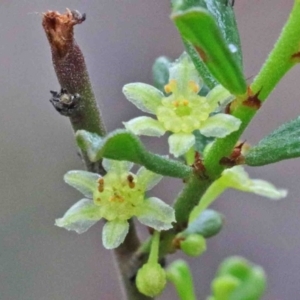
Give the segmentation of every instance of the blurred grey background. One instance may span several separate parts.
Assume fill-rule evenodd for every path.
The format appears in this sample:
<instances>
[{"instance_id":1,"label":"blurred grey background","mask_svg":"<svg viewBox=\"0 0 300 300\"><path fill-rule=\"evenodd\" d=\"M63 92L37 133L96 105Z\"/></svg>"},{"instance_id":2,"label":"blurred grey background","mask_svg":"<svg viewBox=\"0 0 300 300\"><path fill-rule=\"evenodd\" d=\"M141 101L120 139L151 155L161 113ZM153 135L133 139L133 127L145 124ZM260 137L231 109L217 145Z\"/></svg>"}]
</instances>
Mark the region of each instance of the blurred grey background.
<instances>
[{"instance_id":1,"label":"blurred grey background","mask_svg":"<svg viewBox=\"0 0 300 300\"><path fill-rule=\"evenodd\" d=\"M83 168L76 153L72 132L68 120L56 113L49 102L50 95L49 90L59 88L51 63L50 49L41 25L42 13L48 9L62 11L67 7L87 13L87 21L76 27L76 37L85 55L93 85L109 131L122 127L123 122L141 113L122 96L121 89L125 83L137 81L151 83L151 66L156 56L167 55L174 59L179 56L183 49L180 39L169 17L170 12L169 1L153 0L80 0L65 1L51 0L1 0L0 5L0 128L1 154L0 187L1 195L0 218L0 300L109 300L122 299L111 253L101 246L101 224L97 225L84 234L79 235L54 227L54 220L62 215L81 195L65 184L62 179L64 173L70 169ZM204 299L210 292L210 283L220 262L229 255L242 255L265 268L268 275L268 290L264 299L275 300L300 299L300 243L299 158L260 168L247 168L252 178L263 178L289 190L288 198L275 202L253 195L234 191L225 193L213 206L226 215L226 225L223 231L208 242L208 251L198 259L193 259L193 273L197 288L198 299ZM283 25L293 4L293 0L237 0L235 6L243 46L246 78L254 76L267 56ZM282 81L244 135L248 142L255 143L283 123L298 116L300 112L299 91L300 68L296 67ZM171 202L182 186L180 181L167 179L154 190L157 196ZM166 154L166 138L156 139L144 139L152 150ZM159 299L176 299L173 287L169 287Z\"/></svg>"}]
</instances>

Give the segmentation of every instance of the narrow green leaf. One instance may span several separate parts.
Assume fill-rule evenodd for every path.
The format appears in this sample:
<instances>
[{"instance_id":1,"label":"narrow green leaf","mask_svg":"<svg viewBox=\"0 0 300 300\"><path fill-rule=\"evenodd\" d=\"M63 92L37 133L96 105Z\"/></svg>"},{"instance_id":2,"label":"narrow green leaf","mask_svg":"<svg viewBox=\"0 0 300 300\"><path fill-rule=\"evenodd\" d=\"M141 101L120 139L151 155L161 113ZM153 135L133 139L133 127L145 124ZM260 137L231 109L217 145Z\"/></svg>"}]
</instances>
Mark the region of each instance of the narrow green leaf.
<instances>
[{"instance_id":1,"label":"narrow green leaf","mask_svg":"<svg viewBox=\"0 0 300 300\"><path fill-rule=\"evenodd\" d=\"M173 11L184 11L188 9L195 8L200 8L207 9L212 15L215 19L222 34L224 39L231 49L237 51L231 51L233 56L238 63L242 70L242 54L241 49L240 38L237 26L234 12L233 7L228 0L173 0L172 5ZM194 52L190 49L187 49L188 45L184 44L190 56L192 56ZM197 52L194 50L195 54ZM195 62L193 58L194 64Z\"/></svg>"},{"instance_id":2,"label":"narrow green leaf","mask_svg":"<svg viewBox=\"0 0 300 300\"><path fill-rule=\"evenodd\" d=\"M225 40L231 51L232 55L235 59L239 65L242 70L242 55L240 38L234 13L233 6L229 4L229 0L205 0L207 9L214 17L222 33Z\"/></svg>"},{"instance_id":3,"label":"narrow green leaf","mask_svg":"<svg viewBox=\"0 0 300 300\"><path fill-rule=\"evenodd\" d=\"M107 158L115 160L123 160L128 161L142 165L149 170L156 173L167 176L181 178L187 178L192 172L191 168L181 163L156 154L154 154L146 150L146 149L137 136L125 130L119 130L109 133L104 139L94 137L95 135L85 131L77 131L76 136L77 142L80 148L87 152L91 161L95 162L103 158Z\"/></svg>"},{"instance_id":4,"label":"narrow green leaf","mask_svg":"<svg viewBox=\"0 0 300 300\"><path fill-rule=\"evenodd\" d=\"M171 61L168 57L162 56L156 59L152 67L153 80L155 87L162 91L164 91L164 86L168 83L169 79L169 69Z\"/></svg>"},{"instance_id":5,"label":"narrow green leaf","mask_svg":"<svg viewBox=\"0 0 300 300\"><path fill-rule=\"evenodd\" d=\"M185 49L188 54L193 62L196 69L204 81L206 85L209 89L213 89L218 83L212 75L205 64L200 57L192 43L191 43L187 40L183 38L183 42L185 47ZM203 87L200 92L201 93L203 89Z\"/></svg>"},{"instance_id":6,"label":"narrow green leaf","mask_svg":"<svg viewBox=\"0 0 300 300\"><path fill-rule=\"evenodd\" d=\"M224 219L222 215L214 210L208 209L206 210L205 210L200 214L198 218L197 218L189 224L186 230L181 233L185 236L188 235L193 234L197 234L201 235L206 238L212 237L213 236L219 233L223 226Z\"/></svg>"},{"instance_id":7,"label":"narrow green leaf","mask_svg":"<svg viewBox=\"0 0 300 300\"><path fill-rule=\"evenodd\" d=\"M170 265L167 270L167 279L174 284L180 300L196 300L196 296L195 294L192 275L188 265L185 261L181 260L177 260Z\"/></svg>"},{"instance_id":8,"label":"narrow green leaf","mask_svg":"<svg viewBox=\"0 0 300 300\"><path fill-rule=\"evenodd\" d=\"M188 10L176 12L171 16L183 38L189 41L193 45L212 74L219 82L233 94L244 94L246 91L246 82L242 73L239 65L234 58L223 37L212 15L207 10L200 8L193 8Z\"/></svg>"},{"instance_id":9,"label":"narrow green leaf","mask_svg":"<svg viewBox=\"0 0 300 300\"><path fill-rule=\"evenodd\" d=\"M214 88L218 83L207 68L205 64L199 56L194 46L187 40L183 38L183 42L186 51L195 65L195 67L199 74L203 79L207 88L210 89ZM206 6L205 0L172 0L172 8L173 12L179 11L183 11L188 9L200 7L207 9L207 4ZM201 91L202 93L204 89L202 87Z\"/></svg>"},{"instance_id":10,"label":"narrow green leaf","mask_svg":"<svg viewBox=\"0 0 300 300\"><path fill-rule=\"evenodd\" d=\"M272 133L264 138L255 146L250 149L245 156L245 160L247 165L254 166L260 166L273 163L279 161L286 159L294 158L300 156L300 116L298 118L282 125L276 130Z\"/></svg>"}]
</instances>

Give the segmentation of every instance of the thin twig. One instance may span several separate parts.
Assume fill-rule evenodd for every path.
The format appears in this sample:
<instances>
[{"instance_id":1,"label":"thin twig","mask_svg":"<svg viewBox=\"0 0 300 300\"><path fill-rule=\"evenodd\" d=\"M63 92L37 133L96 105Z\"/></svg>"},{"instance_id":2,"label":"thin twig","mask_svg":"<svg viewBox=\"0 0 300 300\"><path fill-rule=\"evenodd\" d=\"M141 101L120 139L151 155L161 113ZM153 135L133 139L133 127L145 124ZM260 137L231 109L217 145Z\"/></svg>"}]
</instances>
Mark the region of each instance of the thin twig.
<instances>
[{"instance_id":1,"label":"thin twig","mask_svg":"<svg viewBox=\"0 0 300 300\"><path fill-rule=\"evenodd\" d=\"M85 20L85 16L76 11L67 10L66 14L62 14L53 11L49 11L44 14L42 24L49 42L51 48L53 64L58 80L62 89L73 95L78 94L80 97L79 105L69 112L69 117L73 128L75 132L81 128L90 132L96 133L101 136L105 136L105 127L101 119L101 117L89 78L83 54L80 49L74 38L74 26L81 23ZM84 153L83 157L88 169L102 173L101 163L96 165L91 163Z\"/></svg>"},{"instance_id":2,"label":"thin twig","mask_svg":"<svg viewBox=\"0 0 300 300\"><path fill-rule=\"evenodd\" d=\"M79 47L74 38L74 26L83 22L86 18L85 14L81 14L77 11L72 11L68 10L64 15L53 11L48 11L44 15L42 24L49 42L51 49L54 68L59 82L61 86L61 92L51 92L53 97L51 101L54 106L61 114L69 117L74 131L81 129L104 136L106 132L92 88L89 78L83 55ZM132 221L130 221L130 230L124 242L114 252L116 260L122 280L123 286L127 299L132 300L146 300L150 298L140 294L135 285L135 279L129 271L131 269L129 265L131 258L140 246L140 242L136 233L135 227ZM102 167L101 162L91 163L85 153L83 155L87 170L103 174L105 171Z\"/></svg>"}]
</instances>

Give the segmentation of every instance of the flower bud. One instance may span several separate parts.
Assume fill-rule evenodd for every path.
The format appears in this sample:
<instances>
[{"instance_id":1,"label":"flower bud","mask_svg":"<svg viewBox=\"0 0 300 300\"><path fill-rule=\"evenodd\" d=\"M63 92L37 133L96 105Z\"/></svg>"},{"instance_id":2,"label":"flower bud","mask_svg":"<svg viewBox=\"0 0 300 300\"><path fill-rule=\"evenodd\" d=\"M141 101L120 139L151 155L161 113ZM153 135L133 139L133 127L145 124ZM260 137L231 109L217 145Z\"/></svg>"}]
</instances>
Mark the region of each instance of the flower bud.
<instances>
[{"instance_id":1,"label":"flower bud","mask_svg":"<svg viewBox=\"0 0 300 300\"><path fill-rule=\"evenodd\" d=\"M160 264L156 263L147 263L142 266L142 268L138 271L136 279L136 284L139 291L145 295L152 297L154 297L160 294L163 290L166 284L166 275L165 271L161 266Z\"/></svg>"},{"instance_id":2,"label":"flower bud","mask_svg":"<svg viewBox=\"0 0 300 300\"><path fill-rule=\"evenodd\" d=\"M186 254L190 256L198 256L202 254L202 253L206 251L206 241L204 237L198 234L192 234L188 236L187 236L185 240L181 241L180 246L181 250Z\"/></svg>"},{"instance_id":3,"label":"flower bud","mask_svg":"<svg viewBox=\"0 0 300 300\"><path fill-rule=\"evenodd\" d=\"M216 300L220 300L220 299L224 300L228 300L233 291L241 284L240 280L230 275L224 275L226 276L219 277L214 279L212 283L212 289Z\"/></svg>"},{"instance_id":4,"label":"flower bud","mask_svg":"<svg viewBox=\"0 0 300 300\"><path fill-rule=\"evenodd\" d=\"M229 275L231 275L241 280L245 280L249 275L251 271L252 267L248 261L242 257L236 256L232 256L234 257L230 257L223 261L219 268L218 272L218 276Z\"/></svg>"}]
</instances>

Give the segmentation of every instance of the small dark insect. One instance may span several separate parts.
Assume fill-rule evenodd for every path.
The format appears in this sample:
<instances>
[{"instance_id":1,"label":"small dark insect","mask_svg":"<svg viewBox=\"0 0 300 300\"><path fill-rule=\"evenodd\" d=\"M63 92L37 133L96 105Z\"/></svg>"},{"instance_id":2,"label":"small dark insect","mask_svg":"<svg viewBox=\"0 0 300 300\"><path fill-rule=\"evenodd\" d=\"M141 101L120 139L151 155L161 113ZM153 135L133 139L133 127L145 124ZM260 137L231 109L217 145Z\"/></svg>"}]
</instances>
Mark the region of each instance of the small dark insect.
<instances>
[{"instance_id":1,"label":"small dark insect","mask_svg":"<svg viewBox=\"0 0 300 300\"><path fill-rule=\"evenodd\" d=\"M60 114L66 116L70 117L69 116L73 115L74 111L78 108L81 96L78 93L74 94L70 94L66 89L62 88L60 92L52 91L49 92L52 94L52 99L51 97L50 101L54 107Z\"/></svg>"}]
</instances>

